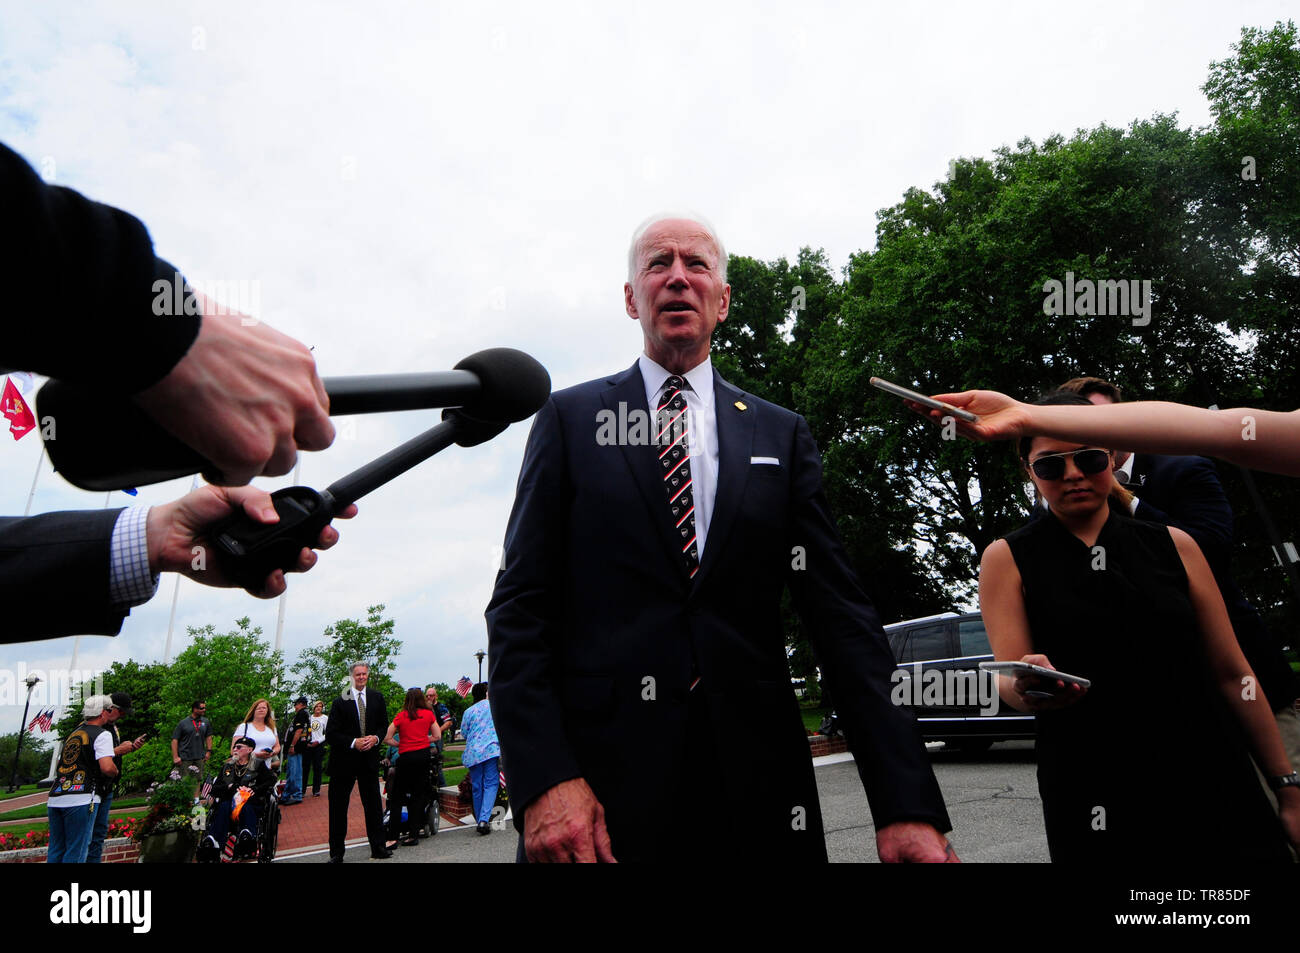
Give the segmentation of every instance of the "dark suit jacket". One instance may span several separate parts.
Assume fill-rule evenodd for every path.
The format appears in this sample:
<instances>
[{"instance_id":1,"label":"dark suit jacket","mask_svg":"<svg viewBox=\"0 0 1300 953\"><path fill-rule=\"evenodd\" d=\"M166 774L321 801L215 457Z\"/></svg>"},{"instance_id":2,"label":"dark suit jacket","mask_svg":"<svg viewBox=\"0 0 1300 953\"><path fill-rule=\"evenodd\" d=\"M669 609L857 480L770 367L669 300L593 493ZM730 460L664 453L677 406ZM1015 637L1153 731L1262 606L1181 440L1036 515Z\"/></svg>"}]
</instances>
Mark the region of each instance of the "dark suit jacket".
<instances>
[{"instance_id":1,"label":"dark suit jacket","mask_svg":"<svg viewBox=\"0 0 1300 953\"><path fill-rule=\"evenodd\" d=\"M353 741L362 736L359 725L357 707L351 696L350 687L345 694L335 699L330 708L326 730L326 738L330 751L330 775L359 776L363 771L378 772L383 745L379 744L364 753L351 748ZM382 741L389 725L384 698L379 692L366 687L366 703L367 735L375 735Z\"/></svg>"},{"instance_id":2,"label":"dark suit jacket","mask_svg":"<svg viewBox=\"0 0 1300 953\"><path fill-rule=\"evenodd\" d=\"M874 610L849 565L822 495L820 457L802 417L732 387L714 372L719 462L716 503L696 579L689 580L669 513L655 447L598 444L598 413L648 409L640 369L556 392L537 415L527 446L506 538L505 560L488 610L490 698L515 805L524 805L566 778L585 777L604 807L616 857L654 857L666 831L688 812L710 828L730 827L756 849L826 858L809 748L791 685L778 605L787 584L813 640L879 827L899 820L922 820L948 831L946 810L915 724L888 696L894 661ZM701 723L718 739L715 769L709 777L681 779L682 750ZM779 465L752 464L751 457L777 458ZM687 694L695 672L701 683Z\"/></svg>"},{"instance_id":3,"label":"dark suit jacket","mask_svg":"<svg viewBox=\"0 0 1300 953\"><path fill-rule=\"evenodd\" d=\"M1232 580L1230 567L1234 517L1213 462L1205 457L1135 454L1129 488L1140 499L1134 517L1180 528L1195 540L1213 571L1243 652L1275 711L1292 703L1298 694L1296 679L1281 650L1279 642L1271 635L1259 614Z\"/></svg>"},{"instance_id":4,"label":"dark suit jacket","mask_svg":"<svg viewBox=\"0 0 1300 953\"><path fill-rule=\"evenodd\" d=\"M5 606L0 632L0 644L80 634L117 635L127 612L112 607L109 602L110 546L113 529L121 509L57 512L26 518L0 518L0 603Z\"/></svg>"}]
</instances>

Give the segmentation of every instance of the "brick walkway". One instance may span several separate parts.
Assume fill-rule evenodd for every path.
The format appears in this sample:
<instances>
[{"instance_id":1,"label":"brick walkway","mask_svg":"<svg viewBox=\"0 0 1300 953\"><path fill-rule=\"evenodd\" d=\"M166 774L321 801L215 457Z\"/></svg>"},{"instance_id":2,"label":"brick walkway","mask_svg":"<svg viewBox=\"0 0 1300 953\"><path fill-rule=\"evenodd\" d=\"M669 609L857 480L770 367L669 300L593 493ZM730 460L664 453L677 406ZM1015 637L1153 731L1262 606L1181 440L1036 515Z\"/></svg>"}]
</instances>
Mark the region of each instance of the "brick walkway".
<instances>
[{"instance_id":1,"label":"brick walkway","mask_svg":"<svg viewBox=\"0 0 1300 953\"><path fill-rule=\"evenodd\" d=\"M328 782L322 786L321 797L313 797L309 788L302 803L282 807L278 841L277 856L285 856L312 850L325 849L328 845ZM364 813L358 790L354 785L349 806L347 847L367 844ZM445 813L441 817L443 827L458 826L459 822Z\"/></svg>"}]
</instances>

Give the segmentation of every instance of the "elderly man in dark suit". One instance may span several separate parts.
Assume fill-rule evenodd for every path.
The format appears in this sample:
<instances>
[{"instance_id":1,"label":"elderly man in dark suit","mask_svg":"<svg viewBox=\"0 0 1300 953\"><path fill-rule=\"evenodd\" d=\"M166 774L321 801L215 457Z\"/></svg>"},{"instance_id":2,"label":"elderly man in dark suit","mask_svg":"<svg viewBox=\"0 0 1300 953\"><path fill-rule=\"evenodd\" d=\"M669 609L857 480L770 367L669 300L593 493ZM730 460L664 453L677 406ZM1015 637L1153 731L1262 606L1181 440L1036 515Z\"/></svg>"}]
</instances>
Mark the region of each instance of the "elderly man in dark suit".
<instances>
[{"instance_id":1,"label":"elderly man in dark suit","mask_svg":"<svg viewBox=\"0 0 1300 953\"><path fill-rule=\"evenodd\" d=\"M389 723L385 700L379 692L368 688L368 664L356 661L350 668L352 683L331 705L326 730L326 738L330 751L330 779L328 795L329 823L329 863L339 863L343 861L348 822L347 818L353 786L357 787L362 802L372 859L386 859L393 854L385 845L379 789L380 738L387 730Z\"/></svg>"},{"instance_id":2,"label":"elderly man in dark suit","mask_svg":"<svg viewBox=\"0 0 1300 953\"><path fill-rule=\"evenodd\" d=\"M710 226L692 219L661 217L646 222L633 237L625 295L627 314L641 325L645 351L629 370L555 393L538 414L529 439L507 532L504 565L488 610L491 700L521 838L521 861L662 860L689 854L710 859L826 860L825 843L809 749L790 681L778 604L787 584L809 629L871 804L882 860L952 860L947 813L914 722L889 701L889 676L895 666L876 614L846 559L822 494L819 455L803 418L737 389L711 369L710 335L729 307L725 251Z\"/></svg>"}]
</instances>

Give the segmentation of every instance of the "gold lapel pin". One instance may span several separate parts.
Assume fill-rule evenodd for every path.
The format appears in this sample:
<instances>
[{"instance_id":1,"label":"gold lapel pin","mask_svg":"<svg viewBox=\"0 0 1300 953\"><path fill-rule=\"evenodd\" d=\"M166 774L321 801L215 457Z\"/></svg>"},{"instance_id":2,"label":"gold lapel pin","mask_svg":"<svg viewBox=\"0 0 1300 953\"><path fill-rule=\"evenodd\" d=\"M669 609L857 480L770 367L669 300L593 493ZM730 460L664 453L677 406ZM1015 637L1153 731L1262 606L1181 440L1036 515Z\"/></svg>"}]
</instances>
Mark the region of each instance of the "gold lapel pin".
<instances>
[{"instance_id":1,"label":"gold lapel pin","mask_svg":"<svg viewBox=\"0 0 1300 953\"><path fill-rule=\"evenodd\" d=\"M743 411L747 410L747 405L741 401L737 401L733 404L738 410Z\"/></svg>"}]
</instances>

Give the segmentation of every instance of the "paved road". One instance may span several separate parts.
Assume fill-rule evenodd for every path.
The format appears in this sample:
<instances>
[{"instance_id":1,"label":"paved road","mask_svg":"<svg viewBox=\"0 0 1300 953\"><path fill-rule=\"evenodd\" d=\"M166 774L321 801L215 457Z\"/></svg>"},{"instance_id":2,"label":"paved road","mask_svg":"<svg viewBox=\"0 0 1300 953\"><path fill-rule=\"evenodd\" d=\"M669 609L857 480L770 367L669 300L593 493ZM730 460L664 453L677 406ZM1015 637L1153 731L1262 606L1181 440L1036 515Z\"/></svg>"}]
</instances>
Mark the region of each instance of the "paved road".
<instances>
[{"instance_id":1,"label":"paved road","mask_svg":"<svg viewBox=\"0 0 1300 953\"><path fill-rule=\"evenodd\" d=\"M1031 742L1007 742L974 756L936 750L930 754L954 825L952 840L964 862L1048 862ZM856 769L851 761L833 761L834 756L818 766L816 772L827 833L828 855L833 862L876 862L873 827ZM444 828L438 836L422 841L418 847L398 849L390 861L370 861L366 847L349 849L346 860L350 863L471 863L514 862L516 839L512 826L481 837L471 828L460 830ZM282 859L286 863L321 863L327 858L321 854Z\"/></svg>"}]
</instances>

